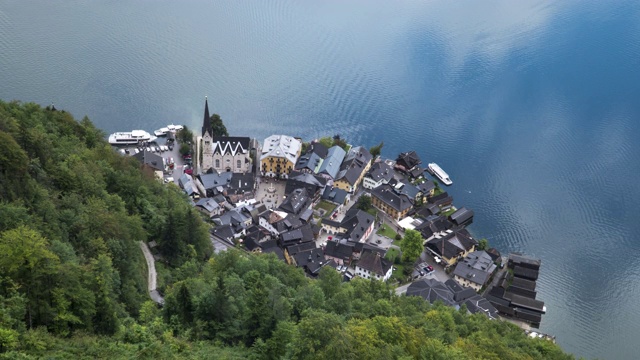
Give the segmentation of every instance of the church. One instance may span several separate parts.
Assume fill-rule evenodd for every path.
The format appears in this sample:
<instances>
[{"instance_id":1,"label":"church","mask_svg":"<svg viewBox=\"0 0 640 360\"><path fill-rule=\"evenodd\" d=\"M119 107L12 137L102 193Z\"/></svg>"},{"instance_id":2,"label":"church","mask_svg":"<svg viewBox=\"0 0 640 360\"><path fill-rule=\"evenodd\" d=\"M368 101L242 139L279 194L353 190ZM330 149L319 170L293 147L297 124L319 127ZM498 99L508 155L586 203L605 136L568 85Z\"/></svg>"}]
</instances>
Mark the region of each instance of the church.
<instances>
[{"instance_id":1,"label":"church","mask_svg":"<svg viewBox=\"0 0 640 360\"><path fill-rule=\"evenodd\" d=\"M247 173L251 171L252 167L250 151L250 146L251 142L249 137L213 136L212 126L208 106L208 101L205 97L205 106L202 130L202 154L201 169L204 174L213 170L218 172Z\"/></svg>"}]
</instances>

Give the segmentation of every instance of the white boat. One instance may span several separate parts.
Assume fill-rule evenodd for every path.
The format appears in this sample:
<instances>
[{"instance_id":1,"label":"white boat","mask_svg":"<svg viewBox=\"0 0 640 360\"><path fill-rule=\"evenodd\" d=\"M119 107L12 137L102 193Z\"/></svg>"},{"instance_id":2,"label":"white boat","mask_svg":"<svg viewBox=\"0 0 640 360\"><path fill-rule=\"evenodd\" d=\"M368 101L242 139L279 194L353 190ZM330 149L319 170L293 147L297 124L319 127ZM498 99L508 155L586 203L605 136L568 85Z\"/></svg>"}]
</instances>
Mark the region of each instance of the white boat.
<instances>
[{"instance_id":1,"label":"white boat","mask_svg":"<svg viewBox=\"0 0 640 360\"><path fill-rule=\"evenodd\" d=\"M452 183L451 179L450 179L448 174L443 170L435 163L428 163L428 168L432 174L433 174L437 177L446 185L451 185Z\"/></svg>"},{"instance_id":2,"label":"white boat","mask_svg":"<svg viewBox=\"0 0 640 360\"><path fill-rule=\"evenodd\" d=\"M170 132L175 132L183 129L185 127L182 125L177 125L171 124L159 129L154 131L155 136L159 137L164 136L165 136Z\"/></svg>"},{"instance_id":3,"label":"white boat","mask_svg":"<svg viewBox=\"0 0 640 360\"><path fill-rule=\"evenodd\" d=\"M110 144L115 145L129 145L136 144L144 142L149 142L153 141L157 139L156 137L143 130L134 130L130 132L117 132L110 135L108 140Z\"/></svg>"},{"instance_id":4,"label":"white boat","mask_svg":"<svg viewBox=\"0 0 640 360\"><path fill-rule=\"evenodd\" d=\"M164 127L154 131L154 135L158 137L166 136L169 131L170 131L168 127Z\"/></svg>"}]
</instances>

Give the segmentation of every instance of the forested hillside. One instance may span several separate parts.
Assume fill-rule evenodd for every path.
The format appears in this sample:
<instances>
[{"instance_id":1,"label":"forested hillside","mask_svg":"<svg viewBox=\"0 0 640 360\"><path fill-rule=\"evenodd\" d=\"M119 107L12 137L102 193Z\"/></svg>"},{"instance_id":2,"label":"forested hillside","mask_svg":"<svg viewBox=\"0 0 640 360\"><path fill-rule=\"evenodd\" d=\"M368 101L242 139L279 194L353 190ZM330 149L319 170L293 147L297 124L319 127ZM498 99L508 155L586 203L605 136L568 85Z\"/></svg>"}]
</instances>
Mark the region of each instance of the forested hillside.
<instances>
[{"instance_id":1,"label":"forested hillside","mask_svg":"<svg viewBox=\"0 0 640 360\"><path fill-rule=\"evenodd\" d=\"M514 325L443 306L431 306L420 298L396 296L385 283L359 279L343 284L339 273L324 267L318 280L309 280L300 269L288 266L271 255L251 255L235 250L212 256L206 226L178 189L143 176L135 159L120 156L103 140L104 135L86 118L77 123L70 114L29 104L0 102L0 358L81 358L344 359L571 359L548 340L530 339ZM166 304L161 309L148 299L146 288L146 264L137 242L156 240L167 262L163 278Z\"/></svg>"}]
</instances>

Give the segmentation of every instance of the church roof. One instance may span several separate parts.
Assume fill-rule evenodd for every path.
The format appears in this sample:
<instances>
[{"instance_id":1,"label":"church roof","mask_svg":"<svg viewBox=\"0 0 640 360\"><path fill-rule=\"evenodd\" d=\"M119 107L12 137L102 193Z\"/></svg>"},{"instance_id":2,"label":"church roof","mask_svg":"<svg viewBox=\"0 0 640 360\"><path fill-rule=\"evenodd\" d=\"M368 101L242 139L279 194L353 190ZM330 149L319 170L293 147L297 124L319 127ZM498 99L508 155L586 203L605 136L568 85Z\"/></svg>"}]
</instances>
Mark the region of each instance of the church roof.
<instances>
[{"instance_id":1,"label":"church roof","mask_svg":"<svg viewBox=\"0 0 640 360\"><path fill-rule=\"evenodd\" d=\"M211 127L211 123L208 105L207 97L205 97L205 107L203 123L202 130L202 137L208 131L210 131ZM211 132L210 135L212 135Z\"/></svg>"}]
</instances>

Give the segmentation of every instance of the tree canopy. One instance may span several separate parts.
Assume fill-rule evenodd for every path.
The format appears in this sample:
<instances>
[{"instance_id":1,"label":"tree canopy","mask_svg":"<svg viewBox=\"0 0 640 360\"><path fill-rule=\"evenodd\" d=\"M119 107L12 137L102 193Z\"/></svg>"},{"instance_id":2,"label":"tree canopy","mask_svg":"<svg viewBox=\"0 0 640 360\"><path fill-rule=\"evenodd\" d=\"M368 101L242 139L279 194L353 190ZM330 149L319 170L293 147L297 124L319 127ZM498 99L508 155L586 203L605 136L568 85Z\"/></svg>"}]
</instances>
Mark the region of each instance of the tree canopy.
<instances>
[{"instance_id":1,"label":"tree canopy","mask_svg":"<svg viewBox=\"0 0 640 360\"><path fill-rule=\"evenodd\" d=\"M408 262L413 262L419 258L424 249L423 242L424 241L419 231L409 229L405 231L405 234L400 244L400 249L401 247L403 261Z\"/></svg>"},{"instance_id":2,"label":"tree canopy","mask_svg":"<svg viewBox=\"0 0 640 360\"><path fill-rule=\"evenodd\" d=\"M374 146L372 146L369 150L370 154L372 155L374 159L381 154L381 151L384 146L384 142L382 140L378 145Z\"/></svg>"},{"instance_id":3,"label":"tree canopy","mask_svg":"<svg viewBox=\"0 0 640 360\"><path fill-rule=\"evenodd\" d=\"M212 136L229 136L229 134L220 116L220 115L214 113L210 116L211 124Z\"/></svg>"}]
</instances>

